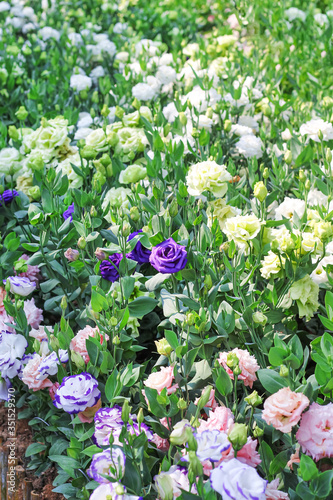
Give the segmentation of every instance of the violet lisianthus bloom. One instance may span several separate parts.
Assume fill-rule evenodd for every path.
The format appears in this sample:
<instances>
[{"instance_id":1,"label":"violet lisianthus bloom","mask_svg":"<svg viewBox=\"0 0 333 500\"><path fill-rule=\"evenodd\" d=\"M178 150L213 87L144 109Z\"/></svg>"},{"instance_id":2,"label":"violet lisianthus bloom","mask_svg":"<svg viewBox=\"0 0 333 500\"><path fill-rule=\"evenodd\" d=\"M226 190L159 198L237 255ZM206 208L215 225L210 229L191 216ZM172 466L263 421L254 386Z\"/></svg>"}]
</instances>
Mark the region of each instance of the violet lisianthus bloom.
<instances>
[{"instance_id":1,"label":"violet lisianthus bloom","mask_svg":"<svg viewBox=\"0 0 333 500\"><path fill-rule=\"evenodd\" d=\"M19 195L17 191L8 189L9 190L5 190L0 197L0 206L6 205L12 201L14 197L15 197Z\"/></svg>"},{"instance_id":2,"label":"violet lisianthus bloom","mask_svg":"<svg viewBox=\"0 0 333 500\"><path fill-rule=\"evenodd\" d=\"M230 448L231 444L228 440L227 434L216 429L212 430L207 430L200 433L195 433L194 436L197 442L198 447L196 451L196 454L200 461L211 460L212 462L216 462L220 461L222 457L222 453L226 451ZM188 457L185 455L184 460L188 461Z\"/></svg>"},{"instance_id":3,"label":"violet lisianthus bloom","mask_svg":"<svg viewBox=\"0 0 333 500\"><path fill-rule=\"evenodd\" d=\"M8 278L8 279L10 283L10 292L25 297L29 295L36 289L36 283L32 281L26 277L14 276L13 276ZM7 280L3 280L4 284L6 284Z\"/></svg>"},{"instance_id":4,"label":"violet lisianthus bloom","mask_svg":"<svg viewBox=\"0 0 333 500\"><path fill-rule=\"evenodd\" d=\"M128 258L138 262L138 264L141 264L148 263L151 253L151 251L143 246L140 241L138 241L133 250L127 254ZM140 230L130 234L127 240L128 241L132 240L134 237L143 232Z\"/></svg>"},{"instance_id":5,"label":"violet lisianthus bloom","mask_svg":"<svg viewBox=\"0 0 333 500\"><path fill-rule=\"evenodd\" d=\"M107 484L103 483L96 489L94 491L91 495L89 500L142 500L142 497L131 495L126 495L126 488L118 482L110 483L109 481Z\"/></svg>"},{"instance_id":6,"label":"violet lisianthus bloom","mask_svg":"<svg viewBox=\"0 0 333 500\"><path fill-rule=\"evenodd\" d=\"M266 496L265 493L268 481L262 479L254 468L234 458L229 461L225 461L212 471L210 477L211 487L221 495L223 500L232 500L240 498L243 500L265 500Z\"/></svg>"},{"instance_id":7,"label":"violet lisianthus bloom","mask_svg":"<svg viewBox=\"0 0 333 500\"><path fill-rule=\"evenodd\" d=\"M56 352L54 352L45 357L39 366L38 371L41 374L36 376L37 380L43 380L47 376L51 376L57 374L58 370L58 365L61 363L67 363L69 359L68 355L68 351L63 349L59 349L58 356Z\"/></svg>"},{"instance_id":8,"label":"violet lisianthus bloom","mask_svg":"<svg viewBox=\"0 0 333 500\"><path fill-rule=\"evenodd\" d=\"M1 376L7 378L12 379L17 376L21 369L22 365L21 359L24 355L26 349L28 345L28 343L24 336L17 334L5 331L0 333L0 370Z\"/></svg>"},{"instance_id":9,"label":"violet lisianthus bloom","mask_svg":"<svg viewBox=\"0 0 333 500\"><path fill-rule=\"evenodd\" d=\"M119 265L123 257L124 256L120 253L116 253L112 255L110 255L108 260L103 260L100 265L100 271L102 278L103 278L109 281L114 282L119 279Z\"/></svg>"},{"instance_id":10,"label":"violet lisianthus bloom","mask_svg":"<svg viewBox=\"0 0 333 500\"><path fill-rule=\"evenodd\" d=\"M53 403L58 409L62 409L69 414L75 414L85 410L87 408L94 406L100 398L100 393L97 380L90 374L86 372L82 372L81 374L69 376L64 378L59 388L57 389Z\"/></svg>"},{"instance_id":11,"label":"violet lisianthus bloom","mask_svg":"<svg viewBox=\"0 0 333 500\"><path fill-rule=\"evenodd\" d=\"M119 479L123 477L125 470L125 464L126 458L124 452L119 448L112 448L99 453L93 454L92 461L90 467L87 471L88 476L92 479L99 483L107 483L110 481L102 476L104 475L109 476L114 479Z\"/></svg>"},{"instance_id":12,"label":"violet lisianthus bloom","mask_svg":"<svg viewBox=\"0 0 333 500\"><path fill-rule=\"evenodd\" d=\"M74 201L63 213L63 217L66 221L69 218L72 223L74 211Z\"/></svg>"},{"instance_id":13,"label":"violet lisianthus bloom","mask_svg":"<svg viewBox=\"0 0 333 500\"><path fill-rule=\"evenodd\" d=\"M178 272L183 269L184 269L187 263L187 252L184 246L177 244L171 237L163 242L153 247L149 260L152 266L158 271L163 274L174 273Z\"/></svg>"},{"instance_id":14,"label":"violet lisianthus bloom","mask_svg":"<svg viewBox=\"0 0 333 500\"><path fill-rule=\"evenodd\" d=\"M0 401L7 401L11 398L12 392L10 395L9 391L12 387L11 381L7 378L1 378L0 376Z\"/></svg>"}]
</instances>

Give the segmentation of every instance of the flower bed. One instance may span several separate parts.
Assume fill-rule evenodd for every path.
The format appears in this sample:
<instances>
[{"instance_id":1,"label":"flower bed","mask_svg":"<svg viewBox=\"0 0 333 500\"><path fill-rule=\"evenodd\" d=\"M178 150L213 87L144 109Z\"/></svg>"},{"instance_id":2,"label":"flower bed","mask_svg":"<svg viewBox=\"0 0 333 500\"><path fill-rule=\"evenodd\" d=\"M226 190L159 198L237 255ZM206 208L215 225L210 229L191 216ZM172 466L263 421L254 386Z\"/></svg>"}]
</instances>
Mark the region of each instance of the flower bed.
<instances>
[{"instance_id":1,"label":"flower bed","mask_svg":"<svg viewBox=\"0 0 333 500\"><path fill-rule=\"evenodd\" d=\"M263 1L258 5L248 0L237 2L109 0L28 2L13 0L0 2L0 230L2 235L0 258L0 394L8 414L0 432L5 438L0 448L1 488L14 487L7 498L21 498L24 475L28 474L30 498L55 495L68 499L95 500L182 499L235 500L315 500L332 498L333 471L333 271L332 51L333 13L325 1L293 4ZM27 448L18 443L25 431L16 419L27 419L34 440ZM53 492L37 490L36 480L51 477Z\"/></svg>"}]
</instances>

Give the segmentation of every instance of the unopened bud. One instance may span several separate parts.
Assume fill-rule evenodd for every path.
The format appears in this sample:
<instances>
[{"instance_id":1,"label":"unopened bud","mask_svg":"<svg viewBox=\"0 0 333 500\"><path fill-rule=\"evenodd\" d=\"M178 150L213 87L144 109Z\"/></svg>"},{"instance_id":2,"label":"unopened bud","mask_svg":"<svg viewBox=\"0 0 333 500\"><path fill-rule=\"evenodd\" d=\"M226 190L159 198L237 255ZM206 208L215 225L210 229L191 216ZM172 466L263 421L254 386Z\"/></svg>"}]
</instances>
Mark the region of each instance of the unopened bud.
<instances>
[{"instance_id":1,"label":"unopened bud","mask_svg":"<svg viewBox=\"0 0 333 500\"><path fill-rule=\"evenodd\" d=\"M122 119L122 118L125 113L124 109L119 106L116 106L115 115L117 118Z\"/></svg>"},{"instance_id":2,"label":"unopened bud","mask_svg":"<svg viewBox=\"0 0 333 500\"><path fill-rule=\"evenodd\" d=\"M95 256L97 259L103 261L101 260L106 260L108 256L107 255L102 249L98 247L95 251Z\"/></svg>"},{"instance_id":3,"label":"unopened bud","mask_svg":"<svg viewBox=\"0 0 333 500\"><path fill-rule=\"evenodd\" d=\"M10 125L8 128L8 134L10 138L14 141L18 141L19 139L19 132L15 126L14 125Z\"/></svg>"},{"instance_id":4,"label":"unopened bud","mask_svg":"<svg viewBox=\"0 0 333 500\"><path fill-rule=\"evenodd\" d=\"M308 192L309 191L311 187L311 183L309 179L307 179L305 183L305 188Z\"/></svg>"},{"instance_id":5,"label":"unopened bud","mask_svg":"<svg viewBox=\"0 0 333 500\"><path fill-rule=\"evenodd\" d=\"M268 191L265 185L262 181L258 182L257 182L254 187L254 195L259 201L261 203L266 199Z\"/></svg>"},{"instance_id":6,"label":"unopened bud","mask_svg":"<svg viewBox=\"0 0 333 500\"><path fill-rule=\"evenodd\" d=\"M263 172L263 177L264 179L268 179L270 174L269 173L269 169L266 167Z\"/></svg>"},{"instance_id":7,"label":"unopened bud","mask_svg":"<svg viewBox=\"0 0 333 500\"><path fill-rule=\"evenodd\" d=\"M78 241L77 245L79 249L83 250L86 246L86 241L84 237L82 236L81 236Z\"/></svg>"},{"instance_id":8,"label":"unopened bud","mask_svg":"<svg viewBox=\"0 0 333 500\"><path fill-rule=\"evenodd\" d=\"M318 135L319 140L322 141L323 139L323 134L322 130L319 130L317 135Z\"/></svg>"},{"instance_id":9,"label":"unopened bud","mask_svg":"<svg viewBox=\"0 0 333 500\"><path fill-rule=\"evenodd\" d=\"M124 223L122 229L122 235L127 238L129 235L131 231L131 227L128 223Z\"/></svg>"},{"instance_id":10,"label":"unopened bud","mask_svg":"<svg viewBox=\"0 0 333 500\"><path fill-rule=\"evenodd\" d=\"M224 121L224 123L223 127L225 132L230 132L232 127L232 124L230 120L228 119Z\"/></svg>"},{"instance_id":11,"label":"unopened bud","mask_svg":"<svg viewBox=\"0 0 333 500\"><path fill-rule=\"evenodd\" d=\"M288 377L289 373L289 371L287 367L288 366L282 365L280 367L279 375L282 377Z\"/></svg>"},{"instance_id":12,"label":"unopened bud","mask_svg":"<svg viewBox=\"0 0 333 500\"><path fill-rule=\"evenodd\" d=\"M287 165L290 165L292 162L292 154L290 150L286 150L284 154L284 160Z\"/></svg>"},{"instance_id":13,"label":"unopened bud","mask_svg":"<svg viewBox=\"0 0 333 500\"><path fill-rule=\"evenodd\" d=\"M59 340L54 336L56 335L52 334L50 336L50 344L53 351L58 351L59 347L60 347L59 342Z\"/></svg>"},{"instance_id":14,"label":"unopened bud","mask_svg":"<svg viewBox=\"0 0 333 500\"><path fill-rule=\"evenodd\" d=\"M64 312L67 308L67 299L65 295L64 295L61 300L60 305L61 308Z\"/></svg>"},{"instance_id":15,"label":"unopened bud","mask_svg":"<svg viewBox=\"0 0 333 500\"><path fill-rule=\"evenodd\" d=\"M329 163L333 162L332 161L332 152L328 147L326 150L326 161Z\"/></svg>"},{"instance_id":16,"label":"unopened bud","mask_svg":"<svg viewBox=\"0 0 333 500\"><path fill-rule=\"evenodd\" d=\"M209 400L211 395L212 387L213 386L209 386L207 387L206 387L203 393L199 399L197 405L197 407L199 410L200 411L205 407Z\"/></svg>"},{"instance_id":17,"label":"unopened bud","mask_svg":"<svg viewBox=\"0 0 333 500\"><path fill-rule=\"evenodd\" d=\"M262 404L262 398L259 396L257 391L253 391L251 394L244 398L245 400L250 406L255 407Z\"/></svg>"},{"instance_id":18,"label":"unopened bud","mask_svg":"<svg viewBox=\"0 0 333 500\"><path fill-rule=\"evenodd\" d=\"M230 368L233 372L235 368L239 366L239 359L235 353L233 352L229 352L227 356L227 360L226 363L229 368Z\"/></svg>"},{"instance_id":19,"label":"unopened bud","mask_svg":"<svg viewBox=\"0 0 333 500\"><path fill-rule=\"evenodd\" d=\"M187 123L187 118L184 112L180 112L179 115L179 120L180 122L184 127Z\"/></svg>"},{"instance_id":20,"label":"unopened bud","mask_svg":"<svg viewBox=\"0 0 333 500\"><path fill-rule=\"evenodd\" d=\"M101 115L105 117L107 117L108 116L110 112L108 106L105 104L104 104L101 111Z\"/></svg>"},{"instance_id":21,"label":"unopened bud","mask_svg":"<svg viewBox=\"0 0 333 500\"><path fill-rule=\"evenodd\" d=\"M231 430L228 435L228 439L232 445L234 450L237 451L241 450L246 443L247 441L247 426L244 424L235 423L232 427Z\"/></svg>"},{"instance_id":22,"label":"unopened bud","mask_svg":"<svg viewBox=\"0 0 333 500\"><path fill-rule=\"evenodd\" d=\"M87 145L83 147L80 152L82 158L89 160L94 160L97 154L97 153L93 147Z\"/></svg>"},{"instance_id":23,"label":"unopened bud","mask_svg":"<svg viewBox=\"0 0 333 500\"><path fill-rule=\"evenodd\" d=\"M132 103L132 106L137 110L139 110L141 106L141 105L140 101L136 98L135 98Z\"/></svg>"},{"instance_id":24,"label":"unopened bud","mask_svg":"<svg viewBox=\"0 0 333 500\"><path fill-rule=\"evenodd\" d=\"M262 325L260 326L265 326L267 322L267 316L265 316L261 311L257 311L253 313L252 318L255 324L256 323Z\"/></svg>"},{"instance_id":25,"label":"unopened bud","mask_svg":"<svg viewBox=\"0 0 333 500\"><path fill-rule=\"evenodd\" d=\"M186 401L182 398L178 400L177 404L177 408L180 410L185 410L187 409L187 405Z\"/></svg>"},{"instance_id":26,"label":"unopened bud","mask_svg":"<svg viewBox=\"0 0 333 500\"><path fill-rule=\"evenodd\" d=\"M299 180L304 183L306 180L306 173L305 175L304 170L300 169L302 170L299 170Z\"/></svg>"},{"instance_id":27,"label":"unopened bud","mask_svg":"<svg viewBox=\"0 0 333 500\"><path fill-rule=\"evenodd\" d=\"M71 359L72 361L76 366L79 370L84 370L86 366L85 362L83 358L80 354L75 351L71 351Z\"/></svg>"},{"instance_id":28,"label":"unopened bud","mask_svg":"<svg viewBox=\"0 0 333 500\"><path fill-rule=\"evenodd\" d=\"M25 121L28 116L29 113L28 112L24 106L20 106L18 110L17 110L15 114L17 118L21 121Z\"/></svg>"},{"instance_id":29,"label":"unopened bud","mask_svg":"<svg viewBox=\"0 0 333 500\"><path fill-rule=\"evenodd\" d=\"M162 340L156 341L155 340L155 344L157 349L158 354L166 356L169 356L173 350L173 349L165 338L160 339Z\"/></svg>"},{"instance_id":30,"label":"unopened bud","mask_svg":"<svg viewBox=\"0 0 333 500\"><path fill-rule=\"evenodd\" d=\"M177 216L178 212L178 204L176 200L177 199L173 199L168 208L169 209L169 213L172 218L175 218Z\"/></svg>"},{"instance_id":31,"label":"unopened bud","mask_svg":"<svg viewBox=\"0 0 333 500\"><path fill-rule=\"evenodd\" d=\"M140 213L138 209L138 207L134 206L135 207L131 207L130 212L130 218L135 222L137 222L138 221L140 217Z\"/></svg>"},{"instance_id":32,"label":"unopened bud","mask_svg":"<svg viewBox=\"0 0 333 500\"><path fill-rule=\"evenodd\" d=\"M32 186L34 187L29 188L28 193L29 197L33 200L35 201L39 201L41 199L41 195L40 188L39 186Z\"/></svg>"},{"instance_id":33,"label":"unopened bud","mask_svg":"<svg viewBox=\"0 0 333 500\"><path fill-rule=\"evenodd\" d=\"M129 405L128 400L125 400L123 404L121 416L121 418L125 424L127 424L129 419L130 410L130 406Z\"/></svg>"}]
</instances>

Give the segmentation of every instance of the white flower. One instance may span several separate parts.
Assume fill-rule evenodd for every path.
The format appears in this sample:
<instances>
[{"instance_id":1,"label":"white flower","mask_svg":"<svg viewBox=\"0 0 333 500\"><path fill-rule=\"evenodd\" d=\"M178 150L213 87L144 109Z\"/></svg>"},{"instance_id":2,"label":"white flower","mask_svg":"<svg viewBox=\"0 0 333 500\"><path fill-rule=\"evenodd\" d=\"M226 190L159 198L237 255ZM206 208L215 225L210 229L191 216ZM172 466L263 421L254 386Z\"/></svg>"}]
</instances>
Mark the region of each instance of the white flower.
<instances>
[{"instance_id":1,"label":"white flower","mask_svg":"<svg viewBox=\"0 0 333 500\"><path fill-rule=\"evenodd\" d=\"M266 498L265 492L268 481L262 479L254 468L234 458L228 461L224 461L216 468L211 472L210 480L212 488L220 494L224 500L237 500L235 499L250 500L254 499L259 500L265 500Z\"/></svg>"},{"instance_id":2,"label":"white flower","mask_svg":"<svg viewBox=\"0 0 333 500\"><path fill-rule=\"evenodd\" d=\"M84 75L78 74L76 74L71 76L70 81L70 87L74 89L79 92L81 91L90 89L92 85L92 79L89 77Z\"/></svg>"},{"instance_id":3,"label":"white flower","mask_svg":"<svg viewBox=\"0 0 333 500\"><path fill-rule=\"evenodd\" d=\"M154 99L155 95L155 91L153 90L151 86L146 83L139 83L133 87L132 90L132 94L134 98L145 101Z\"/></svg>"},{"instance_id":4,"label":"white flower","mask_svg":"<svg viewBox=\"0 0 333 500\"><path fill-rule=\"evenodd\" d=\"M227 170L225 165L219 165L214 161L205 161L192 165L190 168L186 178L189 194L192 196L198 196L205 191L211 191L216 197L220 197L224 196L228 188L228 183L232 178L231 174Z\"/></svg>"},{"instance_id":5,"label":"white flower","mask_svg":"<svg viewBox=\"0 0 333 500\"><path fill-rule=\"evenodd\" d=\"M99 65L92 70L90 74L90 78L94 80L95 81L97 81L97 79L104 76L105 74L104 68L100 65Z\"/></svg>"},{"instance_id":6,"label":"white flower","mask_svg":"<svg viewBox=\"0 0 333 500\"><path fill-rule=\"evenodd\" d=\"M327 265L333 265L333 255L329 255L329 256L324 257L319 263L316 268L311 274L310 276L313 281L318 285L328 282L328 278L326 270Z\"/></svg>"},{"instance_id":7,"label":"white flower","mask_svg":"<svg viewBox=\"0 0 333 500\"><path fill-rule=\"evenodd\" d=\"M46 26L46 27L43 28L39 30L39 34L44 41L46 41L49 39L53 38L58 41L59 41L60 37L60 32L51 27Z\"/></svg>"},{"instance_id":8,"label":"white flower","mask_svg":"<svg viewBox=\"0 0 333 500\"><path fill-rule=\"evenodd\" d=\"M320 191L317 189L313 188L312 190L311 188L308 194L308 205L311 206L315 206L317 205L322 206L326 206L328 202L328 197Z\"/></svg>"},{"instance_id":9,"label":"white flower","mask_svg":"<svg viewBox=\"0 0 333 500\"><path fill-rule=\"evenodd\" d=\"M1 1L3 2L0 2L0 12L4 12L10 10L11 7L9 3L5 1Z\"/></svg>"},{"instance_id":10,"label":"white flower","mask_svg":"<svg viewBox=\"0 0 333 500\"><path fill-rule=\"evenodd\" d=\"M74 154L68 156L61 162L60 162L56 168L56 173L62 172L62 176L67 175L69 183L69 188L80 188L83 184L83 177L77 174L73 169L72 164L76 166L81 170L81 159L79 153L75 152ZM87 161L83 159L83 163L86 165Z\"/></svg>"},{"instance_id":11,"label":"white flower","mask_svg":"<svg viewBox=\"0 0 333 500\"><path fill-rule=\"evenodd\" d=\"M90 374L86 372L82 372L81 374L77 375L68 376L63 379L61 385L56 391L55 398L53 403L56 408L61 409L70 414L75 414L95 405L100 398L100 393L97 380Z\"/></svg>"},{"instance_id":12,"label":"white flower","mask_svg":"<svg viewBox=\"0 0 333 500\"><path fill-rule=\"evenodd\" d=\"M227 236L229 241L233 240L237 245L241 247L246 248L247 242L253 239L257 236L260 231L261 227L261 221L253 214L249 214L247 215L241 215L229 218L225 222L224 227L222 230Z\"/></svg>"},{"instance_id":13,"label":"white flower","mask_svg":"<svg viewBox=\"0 0 333 500\"><path fill-rule=\"evenodd\" d=\"M287 127L281 134L281 138L285 141L287 141L291 139L292 137L290 130Z\"/></svg>"},{"instance_id":14,"label":"white flower","mask_svg":"<svg viewBox=\"0 0 333 500\"><path fill-rule=\"evenodd\" d=\"M260 138L258 138L253 135L243 135L240 139L235 145L239 153L243 155L247 158L257 157L257 159L261 158L263 154L262 150L264 146Z\"/></svg>"},{"instance_id":15,"label":"white flower","mask_svg":"<svg viewBox=\"0 0 333 500\"><path fill-rule=\"evenodd\" d=\"M310 138L316 142L320 142L318 135L319 131L321 131L323 136L323 141L328 141L333 139L333 128L331 123L327 122L320 118L316 118L307 122L300 127L299 131L302 136L306 135Z\"/></svg>"},{"instance_id":16,"label":"white flower","mask_svg":"<svg viewBox=\"0 0 333 500\"><path fill-rule=\"evenodd\" d=\"M22 157L19 152L16 148L5 148L0 151L0 174L8 176L18 174L22 167L21 161Z\"/></svg>"},{"instance_id":17,"label":"white flower","mask_svg":"<svg viewBox=\"0 0 333 500\"><path fill-rule=\"evenodd\" d=\"M281 261L278 255L277 255L271 251L269 251L267 256L265 256L263 260L261 262L262 268L261 266L260 272L263 278L268 279L276 277L281 270L282 269L281 264L282 261L283 265L285 261L285 258L281 256Z\"/></svg>"},{"instance_id":18,"label":"white flower","mask_svg":"<svg viewBox=\"0 0 333 500\"><path fill-rule=\"evenodd\" d=\"M188 95L183 96L182 101L183 104L187 102L188 99L191 102L192 106L196 108L201 114L206 111L208 107L214 107L217 102L221 100L221 97L213 87L208 91L203 90L200 86L195 86L192 91L187 94Z\"/></svg>"},{"instance_id":19,"label":"white flower","mask_svg":"<svg viewBox=\"0 0 333 500\"><path fill-rule=\"evenodd\" d=\"M213 120L205 115L199 115L198 125L198 129L205 129L211 132L213 123Z\"/></svg>"},{"instance_id":20,"label":"white flower","mask_svg":"<svg viewBox=\"0 0 333 500\"><path fill-rule=\"evenodd\" d=\"M304 22L306 18L306 13L303 11L295 7L291 7L285 11L285 14L288 20L291 21L296 20L294 19L299 19Z\"/></svg>"},{"instance_id":21,"label":"white flower","mask_svg":"<svg viewBox=\"0 0 333 500\"><path fill-rule=\"evenodd\" d=\"M161 65L156 73L156 78L163 84L168 84L174 82L177 78L177 74L175 70L175 69L170 66L165 65Z\"/></svg>"},{"instance_id":22,"label":"white flower","mask_svg":"<svg viewBox=\"0 0 333 500\"><path fill-rule=\"evenodd\" d=\"M17 376L22 364L20 360L23 356L28 345L27 340L21 335L4 331L0 333L0 372L2 377L10 378L11 379Z\"/></svg>"},{"instance_id":23,"label":"white flower","mask_svg":"<svg viewBox=\"0 0 333 500\"><path fill-rule=\"evenodd\" d=\"M329 25L329 21L327 15L322 13L318 13L314 15L315 22L316 21L321 27L325 26L327 26Z\"/></svg>"},{"instance_id":24,"label":"white flower","mask_svg":"<svg viewBox=\"0 0 333 500\"><path fill-rule=\"evenodd\" d=\"M275 209L275 220L281 220L284 218L293 219L295 212L299 218L302 218L305 210L305 201L300 199L286 197L282 203Z\"/></svg>"},{"instance_id":25,"label":"white flower","mask_svg":"<svg viewBox=\"0 0 333 500\"><path fill-rule=\"evenodd\" d=\"M97 151L99 152L103 151L107 149L107 141L105 132L102 128L98 128L90 133L86 138L86 145L91 146Z\"/></svg>"},{"instance_id":26,"label":"white flower","mask_svg":"<svg viewBox=\"0 0 333 500\"><path fill-rule=\"evenodd\" d=\"M249 128L252 129L252 133L258 132L259 130L259 125L257 121L254 117L246 115L241 115L238 120L238 124Z\"/></svg>"},{"instance_id":27,"label":"white flower","mask_svg":"<svg viewBox=\"0 0 333 500\"><path fill-rule=\"evenodd\" d=\"M206 430L201 433L194 434L198 445L196 452L196 454L200 461L210 460L214 462L218 462L222 457L222 453L230 448L231 444L228 440L227 434L216 429L214 430Z\"/></svg>"},{"instance_id":28,"label":"white flower","mask_svg":"<svg viewBox=\"0 0 333 500\"><path fill-rule=\"evenodd\" d=\"M173 123L178 116L179 114L175 105L174 102L170 102L168 105L163 108L163 112L162 110L164 116L169 123Z\"/></svg>"},{"instance_id":29,"label":"white flower","mask_svg":"<svg viewBox=\"0 0 333 500\"><path fill-rule=\"evenodd\" d=\"M34 291L36 287L36 283L29 280L28 278L24 277L17 276L13 276L8 278L8 279L10 283L10 289L11 293L12 293L25 297L29 295Z\"/></svg>"},{"instance_id":30,"label":"white flower","mask_svg":"<svg viewBox=\"0 0 333 500\"><path fill-rule=\"evenodd\" d=\"M233 134L243 137L241 136L246 136L253 135L253 131L250 127L238 124L235 124L231 126L231 131Z\"/></svg>"}]
</instances>

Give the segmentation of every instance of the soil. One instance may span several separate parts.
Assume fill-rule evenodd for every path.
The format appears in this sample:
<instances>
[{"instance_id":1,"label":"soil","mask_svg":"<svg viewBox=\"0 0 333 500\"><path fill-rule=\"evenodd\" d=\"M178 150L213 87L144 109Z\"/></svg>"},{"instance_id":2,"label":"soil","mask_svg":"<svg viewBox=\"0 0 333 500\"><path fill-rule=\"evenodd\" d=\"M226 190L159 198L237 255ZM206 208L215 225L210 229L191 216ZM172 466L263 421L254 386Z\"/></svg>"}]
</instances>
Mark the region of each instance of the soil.
<instances>
[{"instance_id":1,"label":"soil","mask_svg":"<svg viewBox=\"0 0 333 500\"><path fill-rule=\"evenodd\" d=\"M24 419L17 419L17 412L16 414L16 438L15 455L17 459L17 464L23 467L25 471L23 477L27 480L32 482L32 488L34 492L38 494L39 500L62 500L64 499L63 495L52 493L53 486L52 484L57 474L55 467L50 468L38 477L35 476L33 471L28 471L27 467L30 459L25 458L25 451L29 445L33 442L33 437L31 429L28 424L28 420ZM2 448L7 448L11 442L9 433L8 422L8 408L5 407L4 403L0 403L0 445L2 441ZM19 500L23 500L23 495L14 497Z\"/></svg>"}]
</instances>

